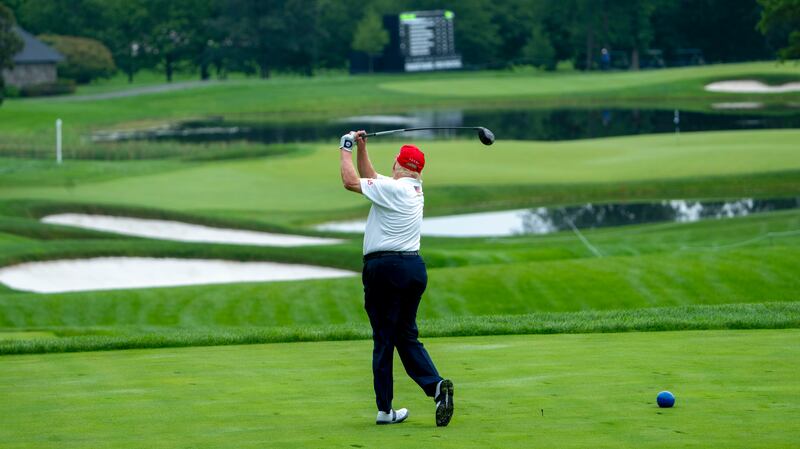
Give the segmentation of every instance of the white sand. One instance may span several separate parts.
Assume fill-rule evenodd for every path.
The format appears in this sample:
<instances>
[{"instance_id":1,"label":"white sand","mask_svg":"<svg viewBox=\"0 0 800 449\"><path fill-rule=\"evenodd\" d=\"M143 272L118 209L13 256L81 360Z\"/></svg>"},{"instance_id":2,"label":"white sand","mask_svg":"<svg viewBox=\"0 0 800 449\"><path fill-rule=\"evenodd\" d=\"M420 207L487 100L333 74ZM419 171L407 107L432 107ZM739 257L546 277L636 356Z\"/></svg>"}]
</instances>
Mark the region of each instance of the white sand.
<instances>
[{"instance_id":1,"label":"white sand","mask_svg":"<svg viewBox=\"0 0 800 449\"><path fill-rule=\"evenodd\" d=\"M712 92L739 93L783 93L796 92L800 91L800 82L787 83L779 86L769 86L759 81L751 80L733 80L729 81L722 81L711 83L705 86L705 90Z\"/></svg>"},{"instance_id":2,"label":"white sand","mask_svg":"<svg viewBox=\"0 0 800 449\"><path fill-rule=\"evenodd\" d=\"M0 268L0 282L13 289L41 293L52 293L82 291L177 286L242 282L255 282L334 278L354 276L354 272L323 267L265 262L239 262L219 260L150 258L106 257L100 258L35 262Z\"/></svg>"},{"instance_id":3,"label":"white sand","mask_svg":"<svg viewBox=\"0 0 800 449\"><path fill-rule=\"evenodd\" d=\"M294 246L341 244L342 240L337 239L292 235L277 234L254 231L218 228L172 221L98 215L78 214L67 213L47 216L42 219L43 223L63 225L127 235L157 239L192 242L219 243L242 245L290 247Z\"/></svg>"}]
</instances>

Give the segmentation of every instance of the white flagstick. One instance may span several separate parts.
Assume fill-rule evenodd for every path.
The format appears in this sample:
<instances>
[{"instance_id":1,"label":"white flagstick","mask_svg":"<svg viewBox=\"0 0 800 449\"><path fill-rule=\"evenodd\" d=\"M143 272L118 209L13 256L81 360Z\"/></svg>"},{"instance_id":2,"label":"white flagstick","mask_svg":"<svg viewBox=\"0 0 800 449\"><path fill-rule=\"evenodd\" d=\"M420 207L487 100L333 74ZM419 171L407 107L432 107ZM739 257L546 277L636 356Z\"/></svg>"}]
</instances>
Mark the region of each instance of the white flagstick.
<instances>
[{"instance_id":1,"label":"white flagstick","mask_svg":"<svg viewBox=\"0 0 800 449\"><path fill-rule=\"evenodd\" d=\"M60 118L56 120L56 148L57 164L62 164L62 121Z\"/></svg>"}]
</instances>

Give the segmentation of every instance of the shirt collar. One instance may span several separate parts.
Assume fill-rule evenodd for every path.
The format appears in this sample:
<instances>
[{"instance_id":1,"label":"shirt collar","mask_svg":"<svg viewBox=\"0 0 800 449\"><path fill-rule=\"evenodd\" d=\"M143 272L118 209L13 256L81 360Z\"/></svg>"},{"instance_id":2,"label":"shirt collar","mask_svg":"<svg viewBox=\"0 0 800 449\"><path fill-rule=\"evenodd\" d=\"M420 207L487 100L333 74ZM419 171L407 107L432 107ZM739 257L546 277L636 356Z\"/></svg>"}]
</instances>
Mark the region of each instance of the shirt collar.
<instances>
[{"instance_id":1,"label":"shirt collar","mask_svg":"<svg viewBox=\"0 0 800 449\"><path fill-rule=\"evenodd\" d=\"M422 182L423 181L410 177L402 177L397 179L397 181L405 182L410 184L413 185L421 186Z\"/></svg>"}]
</instances>

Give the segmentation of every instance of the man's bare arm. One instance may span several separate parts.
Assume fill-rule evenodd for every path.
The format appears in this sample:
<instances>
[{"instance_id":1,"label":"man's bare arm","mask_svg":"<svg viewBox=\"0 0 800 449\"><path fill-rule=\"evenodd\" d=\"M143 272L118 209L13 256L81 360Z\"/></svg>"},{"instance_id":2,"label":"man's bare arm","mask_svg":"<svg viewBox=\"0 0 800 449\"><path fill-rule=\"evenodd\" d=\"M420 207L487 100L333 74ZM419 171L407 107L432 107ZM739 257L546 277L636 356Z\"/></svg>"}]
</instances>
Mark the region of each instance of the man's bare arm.
<instances>
[{"instance_id":1,"label":"man's bare arm","mask_svg":"<svg viewBox=\"0 0 800 449\"><path fill-rule=\"evenodd\" d=\"M352 159L352 153L343 149L340 150L341 156L341 160L340 165L342 181L345 189L358 193L362 193L360 179L356 172Z\"/></svg>"},{"instance_id":2,"label":"man's bare arm","mask_svg":"<svg viewBox=\"0 0 800 449\"><path fill-rule=\"evenodd\" d=\"M378 175L371 162L368 155L366 146L367 138L360 135L366 131L361 130L356 133L357 151L357 157L358 171L361 177L366 178L376 179Z\"/></svg>"}]
</instances>

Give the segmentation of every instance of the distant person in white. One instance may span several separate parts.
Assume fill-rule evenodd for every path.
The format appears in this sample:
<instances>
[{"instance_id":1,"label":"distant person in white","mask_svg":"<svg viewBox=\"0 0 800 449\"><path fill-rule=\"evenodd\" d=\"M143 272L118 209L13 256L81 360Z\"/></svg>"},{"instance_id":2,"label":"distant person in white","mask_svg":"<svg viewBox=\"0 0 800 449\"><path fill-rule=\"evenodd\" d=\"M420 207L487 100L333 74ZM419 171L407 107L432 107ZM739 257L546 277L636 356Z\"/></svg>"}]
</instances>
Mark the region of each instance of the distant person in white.
<instances>
[{"instance_id":1,"label":"distant person in white","mask_svg":"<svg viewBox=\"0 0 800 449\"><path fill-rule=\"evenodd\" d=\"M395 347L407 373L436 403L436 426L447 426L453 414L453 382L439 375L427 351L419 340L416 319L417 310L427 283L427 273L424 262L419 255L421 222L423 217L424 197L422 189L421 172L425 164L425 155L414 145L403 145L392 166L392 178L376 173L368 155L364 130L343 135L340 144L342 181L346 189L363 195L372 202L365 233L363 246L364 262L362 277L365 294L365 306L373 331L373 375L377 409L376 424L393 424L402 422L409 416L406 408L392 409L393 389L392 364ZM352 160L353 146L357 147L358 177Z\"/></svg>"}]
</instances>

